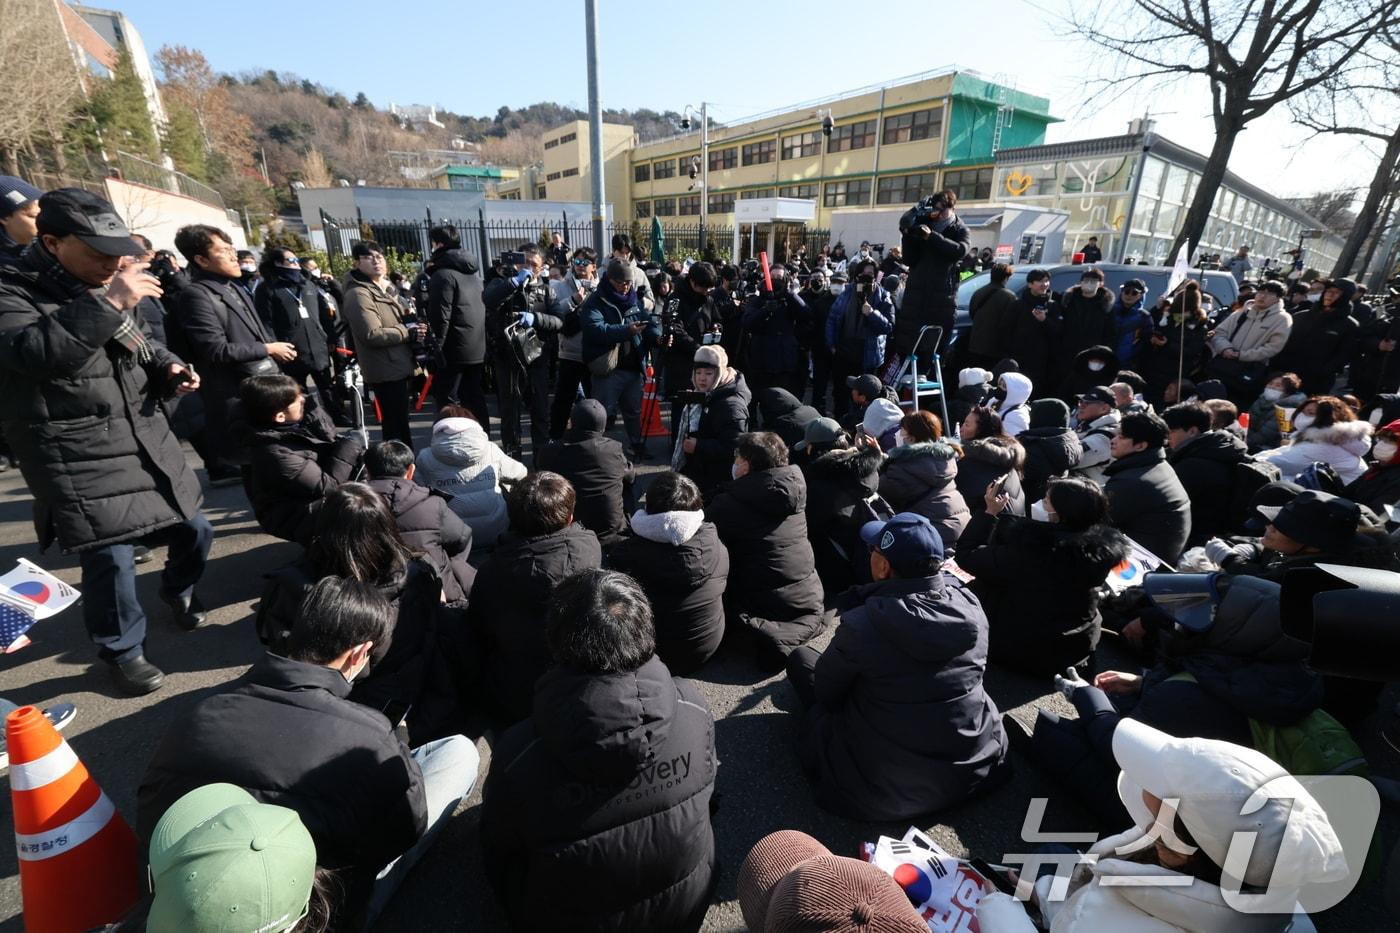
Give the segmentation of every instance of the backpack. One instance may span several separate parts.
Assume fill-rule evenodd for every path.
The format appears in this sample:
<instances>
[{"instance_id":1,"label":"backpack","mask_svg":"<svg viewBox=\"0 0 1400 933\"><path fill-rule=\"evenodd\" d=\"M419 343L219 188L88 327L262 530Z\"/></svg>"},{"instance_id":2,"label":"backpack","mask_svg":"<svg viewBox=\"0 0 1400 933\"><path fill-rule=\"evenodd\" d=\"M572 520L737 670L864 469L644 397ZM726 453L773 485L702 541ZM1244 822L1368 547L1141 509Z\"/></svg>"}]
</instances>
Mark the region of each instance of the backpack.
<instances>
[{"instance_id":1,"label":"backpack","mask_svg":"<svg viewBox=\"0 0 1400 933\"><path fill-rule=\"evenodd\" d=\"M1281 479L1281 470L1271 462L1251 459L1246 459L1234 465L1228 509L1228 528L1233 531L1241 529L1249 516L1250 505L1256 493L1265 486Z\"/></svg>"}]
</instances>

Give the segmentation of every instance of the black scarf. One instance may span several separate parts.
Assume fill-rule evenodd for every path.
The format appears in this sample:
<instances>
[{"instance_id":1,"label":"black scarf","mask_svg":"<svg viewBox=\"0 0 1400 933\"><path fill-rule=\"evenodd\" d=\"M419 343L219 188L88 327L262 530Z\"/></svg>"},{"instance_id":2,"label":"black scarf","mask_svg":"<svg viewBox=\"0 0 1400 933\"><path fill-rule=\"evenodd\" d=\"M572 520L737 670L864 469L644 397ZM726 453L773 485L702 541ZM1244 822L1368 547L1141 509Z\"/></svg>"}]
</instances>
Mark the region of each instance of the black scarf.
<instances>
[{"instance_id":1,"label":"black scarf","mask_svg":"<svg viewBox=\"0 0 1400 933\"><path fill-rule=\"evenodd\" d=\"M25 251L26 260L42 281L65 297L71 299L78 299L95 292L102 293L106 289L93 287L72 275L36 238ZM108 306L121 315L122 321L109 343L131 356L142 365L149 365L155 359L150 343L141 332L134 318L127 312L117 308L109 302Z\"/></svg>"}]
</instances>

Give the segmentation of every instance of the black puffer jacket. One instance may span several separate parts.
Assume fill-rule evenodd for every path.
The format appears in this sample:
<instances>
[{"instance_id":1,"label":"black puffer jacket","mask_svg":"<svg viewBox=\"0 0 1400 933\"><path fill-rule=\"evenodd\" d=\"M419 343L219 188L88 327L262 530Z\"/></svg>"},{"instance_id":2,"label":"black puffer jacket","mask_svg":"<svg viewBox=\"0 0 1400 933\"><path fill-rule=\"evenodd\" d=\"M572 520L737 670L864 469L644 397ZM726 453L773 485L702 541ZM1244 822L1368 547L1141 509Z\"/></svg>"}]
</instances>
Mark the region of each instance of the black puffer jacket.
<instances>
[{"instance_id":1,"label":"black puffer jacket","mask_svg":"<svg viewBox=\"0 0 1400 933\"><path fill-rule=\"evenodd\" d=\"M209 783L228 782L244 788L261 802L286 807L297 813L315 840L318 866L349 870L365 882L415 843L427 828L426 802L421 771L383 714L347 699L352 687L338 671L267 654L227 691L199 701L170 723L140 784L138 826L141 837L148 840L161 816L186 792Z\"/></svg>"},{"instance_id":2,"label":"black puffer jacket","mask_svg":"<svg viewBox=\"0 0 1400 933\"><path fill-rule=\"evenodd\" d=\"M625 489L631 485L634 475L620 442L607 437L602 430L587 430L576 425L567 430L563 439L549 444L539 452L538 468L555 472L569 480L576 492L575 521L594 532L605 549L621 540L627 529L624 501Z\"/></svg>"},{"instance_id":3,"label":"black puffer jacket","mask_svg":"<svg viewBox=\"0 0 1400 933\"><path fill-rule=\"evenodd\" d=\"M1113 347L1116 342L1115 328L1111 311L1114 299L1113 293L1102 286L1093 296L1084 296L1076 286L1068 290L1061 296L1053 332L1055 341L1051 360L1063 367L1060 372L1061 377L1067 375L1069 366L1081 352L1096 346Z\"/></svg>"},{"instance_id":4,"label":"black puffer jacket","mask_svg":"<svg viewBox=\"0 0 1400 933\"><path fill-rule=\"evenodd\" d=\"M1014 515L1027 515L1027 500L1016 465L1018 461L1024 464L1025 454L1018 440L999 436L967 441L963 447L964 457L959 461L956 484L972 515L985 511L986 488L994 480L1006 477L1004 492L1011 498L1007 510Z\"/></svg>"},{"instance_id":5,"label":"black puffer jacket","mask_svg":"<svg viewBox=\"0 0 1400 933\"><path fill-rule=\"evenodd\" d=\"M756 396L764 430L778 434L789 449L804 438L806 425L821 416L813 406L804 405L788 390L778 387L761 389Z\"/></svg>"},{"instance_id":6,"label":"black puffer jacket","mask_svg":"<svg viewBox=\"0 0 1400 933\"><path fill-rule=\"evenodd\" d=\"M65 552L82 551L136 538L194 517L202 500L200 487L158 401L166 384L165 368L179 359L159 345L153 345L154 359L148 369L133 364L131 356L111 343L122 318L113 306L92 292L72 300L43 280L27 257L0 272L0 424L34 500L33 519L41 550L56 540Z\"/></svg>"},{"instance_id":7,"label":"black puffer jacket","mask_svg":"<svg viewBox=\"0 0 1400 933\"><path fill-rule=\"evenodd\" d=\"M557 585L572 574L601 566L601 550L596 535L577 523L554 533L524 539L513 531L507 532L480 568L467 615L482 646L484 665L483 689L497 721L505 725L528 717L536 679L552 664L544 636L548 604Z\"/></svg>"},{"instance_id":8,"label":"black puffer jacket","mask_svg":"<svg viewBox=\"0 0 1400 933\"><path fill-rule=\"evenodd\" d=\"M897 512L914 512L927 518L937 528L946 551L955 544L969 518L968 506L959 492L956 483L959 467L955 448L942 442L906 445L892 449L881 469L879 492Z\"/></svg>"},{"instance_id":9,"label":"black puffer jacket","mask_svg":"<svg viewBox=\"0 0 1400 933\"><path fill-rule=\"evenodd\" d=\"M1069 470L1078 464L1083 452L1082 444L1077 434L1067 427L1030 428L1016 437L1026 452L1024 474L1021 479L1021 485L1027 504L1041 500L1044 496L1050 479L1067 475Z\"/></svg>"},{"instance_id":10,"label":"black puffer jacket","mask_svg":"<svg viewBox=\"0 0 1400 933\"><path fill-rule=\"evenodd\" d=\"M368 485L385 499L394 515L396 526L406 544L421 553L425 560L433 566L442 581L443 593L449 605L463 605L470 594L477 571L466 561L471 549L471 529L449 506L450 497L405 479L389 478L369 481Z\"/></svg>"},{"instance_id":11,"label":"black puffer jacket","mask_svg":"<svg viewBox=\"0 0 1400 933\"><path fill-rule=\"evenodd\" d=\"M567 930L584 932L697 931L705 914L717 874L710 806L717 766L713 721L705 700L690 684L672 677L663 663L655 658L626 674L586 674L566 667L549 670L534 686L532 716L505 732L496 745L483 794L481 833L487 875L506 909L512 928L523 933L561 929L560 905L567 905Z\"/></svg>"},{"instance_id":12,"label":"black puffer jacket","mask_svg":"<svg viewBox=\"0 0 1400 933\"><path fill-rule=\"evenodd\" d=\"M468 253L460 249L437 249L432 255L433 270L428 282L427 320L441 345L444 357L449 366L475 365L484 362L486 355L486 328L482 278Z\"/></svg>"},{"instance_id":13,"label":"black puffer jacket","mask_svg":"<svg viewBox=\"0 0 1400 933\"><path fill-rule=\"evenodd\" d=\"M742 373L736 372L733 380L709 393L701 408L697 430L690 432L688 425L682 425L678 441L689 434L697 439L695 453L686 455L681 472L695 481L708 501L721 486L729 482L738 437L749 429L748 414L752 396ZM684 411L691 411L690 405Z\"/></svg>"},{"instance_id":14,"label":"black puffer jacket","mask_svg":"<svg viewBox=\"0 0 1400 933\"><path fill-rule=\"evenodd\" d=\"M1067 374L1060 380L1058 397L1063 400L1073 409L1077 401L1077 397L1091 388L1111 382L1114 376L1119 370L1120 364L1114 351L1107 346L1097 345L1084 350L1074 357L1072 363L1067 363ZM1095 363L1102 363L1102 367L1096 371L1090 367Z\"/></svg>"},{"instance_id":15,"label":"black puffer jacket","mask_svg":"<svg viewBox=\"0 0 1400 933\"><path fill-rule=\"evenodd\" d=\"M975 597L959 580L946 576L878 581L843 595L841 622L815 669L816 702L804 717L799 754L815 785L817 801L825 808L859 820L908 820L941 810L967 799L1006 759L1008 745L997 708L982 686L987 654L987 621Z\"/></svg>"},{"instance_id":16,"label":"black puffer jacket","mask_svg":"<svg viewBox=\"0 0 1400 933\"><path fill-rule=\"evenodd\" d=\"M1287 343L1276 359L1276 368L1293 370L1301 377L1304 391L1314 395L1329 392L1336 376L1355 354L1360 338L1360 324L1351 316L1352 305L1347 299L1328 309L1318 306L1296 313Z\"/></svg>"},{"instance_id":17,"label":"black puffer jacket","mask_svg":"<svg viewBox=\"0 0 1400 933\"><path fill-rule=\"evenodd\" d=\"M1007 314L1009 320L1007 342L1011 358L1015 359L1023 372L1038 389L1037 398L1052 394L1051 389L1052 350L1054 346L1053 335L1058 324L1059 306L1058 296L1051 292L1037 298L1028 287L1021 289L1017 308ZM1038 320L1033 313L1035 309L1044 310L1046 320Z\"/></svg>"},{"instance_id":18,"label":"black puffer jacket","mask_svg":"<svg viewBox=\"0 0 1400 933\"><path fill-rule=\"evenodd\" d=\"M1170 565L1175 566L1191 534L1191 502L1172 468L1166 461L1165 451L1158 448L1133 453L1113 461L1105 469L1105 492L1109 498L1110 512L1114 526L1143 547Z\"/></svg>"},{"instance_id":19,"label":"black puffer jacket","mask_svg":"<svg viewBox=\"0 0 1400 933\"><path fill-rule=\"evenodd\" d=\"M249 496L256 518L264 531L276 537L306 545L310 542L316 511L325 496L353 476L359 465L365 450L361 436L353 431L337 437L331 419L308 397L302 421L253 431L246 441L250 464Z\"/></svg>"},{"instance_id":20,"label":"black puffer jacket","mask_svg":"<svg viewBox=\"0 0 1400 933\"><path fill-rule=\"evenodd\" d=\"M1092 656L1099 640L1101 619L1098 609L1098 591L1111 569L1127 557L1131 548L1122 533L1106 524L1073 533L1056 524L1021 519L1004 514L992 518L984 512L974 516L958 545L958 565L976 577L972 586L986 613L990 629L991 661L1030 674L1047 677Z\"/></svg>"},{"instance_id":21,"label":"black puffer jacket","mask_svg":"<svg viewBox=\"0 0 1400 933\"><path fill-rule=\"evenodd\" d=\"M730 571L729 553L712 523L705 521L703 512L682 512L651 514L640 512L633 516L632 534L609 552L609 565L630 574L640 583L651 603L656 632L657 654L673 673L690 673L705 663L718 648L725 632L724 596Z\"/></svg>"},{"instance_id":22,"label":"black puffer jacket","mask_svg":"<svg viewBox=\"0 0 1400 933\"><path fill-rule=\"evenodd\" d=\"M739 621L774 645L789 649L805 642L819 632L823 624L823 589L816 572L805 519L807 488L799 468L790 466L752 472L731 483L706 511L731 554L731 573L725 596L730 622Z\"/></svg>"},{"instance_id":23,"label":"black puffer jacket","mask_svg":"<svg viewBox=\"0 0 1400 933\"><path fill-rule=\"evenodd\" d=\"M947 323L955 309L954 299L958 281L958 265L969 253L970 231L959 219L955 217L942 232L935 231L924 237L912 226L903 233L901 243L902 257L909 267L901 309L896 318L893 334L895 348L906 355L912 349L921 327L930 324ZM911 214L907 212L901 219L902 230Z\"/></svg>"},{"instance_id":24,"label":"black puffer jacket","mask_svg":"<svg viewBox=\"0 0 1400 933\"><path fill-rule=\"evenodd\" d=\"M330 316L327 297L314 283L304 280L298 283L289 281L279 274L276 278L264 280L254 296L254 305L266 329L276 340L293 343L297 352L297 358L283 365L283 371L298 378L328 369L330 365L329 342L320 322Z\"/></svg>"},{"instance_id":25,"label":"black puffer jacket","mask_svg":"<svg viewBox=\"0 0 1400 933\"><path fill-rule=\"evenodd\" d=\"M1221 431L1208 431L1189 441L1169 454L1168 459L1190 501L1191 526L1187 547L1198 545L1221 533L1230 531L1230 508L1239 464L1248 459L1246 444L1234 435Z\"/></svg>"},{"instance_id":26,"label":"black puffer jacket","mask_svg":"<svg viewBox=\"0 0 1400 933\"><path fill-rule=\"evenodd\" d=\"M879 495L881 452L873 447L863 445L859 447L827 451L801 465L808 487L806 514L808 533L815 557L817 571L826 593L836 594L854 584L870 582L868 552L858 534L863 524L876 517L865 503L871 496Z\"/></svg>"},{"instance_id":27,"label":"black puffer jacket","mask_svg":"<svg viewBox=\"0 0 1400 933\"><path fill-rule=\"evenodd\" d=\"M666 335L672 338L671 345L662 351L665 393L671 395L691 388L691 370L695 352L715 324L721 322L719 309L716 305L717 292L702 296L692 288L687 278L682 278L675 283L675 291L660 303L668 309L674 303L675 323Z\"/></svg>"}]
</instances>

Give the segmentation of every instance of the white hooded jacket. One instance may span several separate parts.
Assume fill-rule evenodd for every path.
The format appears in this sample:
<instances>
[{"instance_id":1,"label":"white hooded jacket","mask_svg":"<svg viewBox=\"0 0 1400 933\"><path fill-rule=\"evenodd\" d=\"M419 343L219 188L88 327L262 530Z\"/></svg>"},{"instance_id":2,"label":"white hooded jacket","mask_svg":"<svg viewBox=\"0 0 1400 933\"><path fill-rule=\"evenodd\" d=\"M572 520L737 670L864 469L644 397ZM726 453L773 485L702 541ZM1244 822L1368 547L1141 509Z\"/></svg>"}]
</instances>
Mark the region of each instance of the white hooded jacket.
<instances>
[{"instance_id":1,"label":"white hooded jacket","mask_svg":"<svg viewBox=\"0 0 1400 933\"><path fill-rule=\"evenodd\" d=\"M1326 427L1311 426L1294 434L1291 445L1259 453L1257 459L1269 461L1279 467L1283 480L1291 481L1315 462L1325 462L1333 468L1346 484L1360 477L1368 469L1362 457L1370 450L1372 425L1367 421L1356 420L1348 422L1337 422Z\"/></svg>"},{"instance_id":2,"label":"white hooded jacket","mask_svg":"<svg viewBox=\"0 0 1400 933\"><path fill-rule=\"evenodd\" d=\"M1006 397L997 410L1002 420L1004 433L1014 438L1029 428L1030 409L1026 403L1033 389L1032 380L1023 374L1016 372L1006 372L1000 378L1006 388Z\"/></svg>"},{"instance_id":3,"label":"white hooded jacket","mask_svg":"<svg viewBox=\"0 0 1400 933\"><path fill-rule=\"evenodd\" d=\"M418 453L415 482L451 495L450 508L472 528L473 549L490 550L509 525L501 481L513 482L523 479L528 472L525 466L507 455L491 442L480 424L469 418L446 418L433 427L431 447Z\"/></svg>"}]
</instances>

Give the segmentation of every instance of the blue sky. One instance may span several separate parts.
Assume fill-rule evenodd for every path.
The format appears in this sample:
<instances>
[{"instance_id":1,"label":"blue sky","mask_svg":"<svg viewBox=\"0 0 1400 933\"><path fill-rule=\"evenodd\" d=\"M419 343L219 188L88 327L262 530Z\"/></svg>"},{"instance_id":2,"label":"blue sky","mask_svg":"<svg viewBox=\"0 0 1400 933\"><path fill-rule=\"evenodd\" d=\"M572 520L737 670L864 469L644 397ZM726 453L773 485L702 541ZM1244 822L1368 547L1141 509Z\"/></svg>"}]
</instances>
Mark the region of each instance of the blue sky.
<instances>
[{"instance_id":1,"label":"blue sky","mask_svg":"<svg viewBox=\"0 0 1400 933\"><path fill-rule=\"evenodd\" d=\"M1161 134L1204 153L1212 141L1207 86L1183 84L1166 93L1120 94L1094 99L1087 93L1097 50L1059 34L1063 26L1052 14L1065 0L1003 0L995 4L951 3L944 0L883 0L875 3L823 0L770 4L730 1L645 3L600 0L600 91L605 106L678 110L706 99L715 118L722 121L954 64L1051 99L1051 110L1067 120L1051 129L1051 141L1121 134L1130 119L1151 108ZM362 0L289 4L260 0L205 8L193 16L188 0L115 0L141 32L151 53L166 43L199 48L218 71L278 70L319 82L350 95L363 91L376 103L430 103L471 115L492 115L502 105L521 106L546 99L586 108L587 98L583 0L544 0L526 5L426 0L402 6ZM1377 160L1356 142L1336 137L1311 141L1281 110L1252 125L1238 142L1231 168L1248 180L1283 197L1368 184Z\"/></svg>"}]
</instances>

